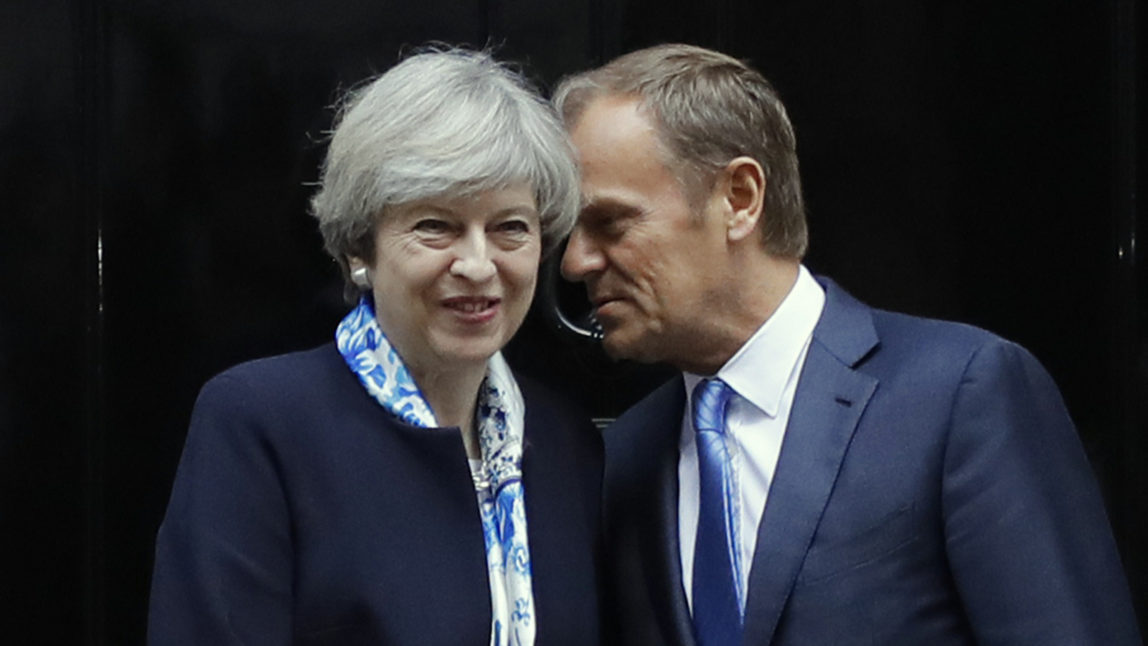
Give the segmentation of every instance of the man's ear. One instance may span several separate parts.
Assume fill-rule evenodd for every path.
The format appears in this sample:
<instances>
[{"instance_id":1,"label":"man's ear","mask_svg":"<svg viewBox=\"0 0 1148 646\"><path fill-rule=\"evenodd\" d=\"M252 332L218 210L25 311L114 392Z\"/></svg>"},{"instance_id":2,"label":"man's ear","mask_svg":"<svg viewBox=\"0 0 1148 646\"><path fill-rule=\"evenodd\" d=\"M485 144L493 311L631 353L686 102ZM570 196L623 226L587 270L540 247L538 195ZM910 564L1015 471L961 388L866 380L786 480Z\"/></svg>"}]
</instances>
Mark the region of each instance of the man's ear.
<instances>
[{"instance_id":1,"label":"man's ear","mask_svg":"<svg viewBox=\"0 0 1148 646\"><path fill-rule=\"evenodd\" d=\"M766 183L762 166L752 158L743 156L735 158L728 163L722 174L721 188L726 205L727 223L727 239L731 242L740 241L755 234L758 222L762 218Z\"/></svg>"}]
</instances>

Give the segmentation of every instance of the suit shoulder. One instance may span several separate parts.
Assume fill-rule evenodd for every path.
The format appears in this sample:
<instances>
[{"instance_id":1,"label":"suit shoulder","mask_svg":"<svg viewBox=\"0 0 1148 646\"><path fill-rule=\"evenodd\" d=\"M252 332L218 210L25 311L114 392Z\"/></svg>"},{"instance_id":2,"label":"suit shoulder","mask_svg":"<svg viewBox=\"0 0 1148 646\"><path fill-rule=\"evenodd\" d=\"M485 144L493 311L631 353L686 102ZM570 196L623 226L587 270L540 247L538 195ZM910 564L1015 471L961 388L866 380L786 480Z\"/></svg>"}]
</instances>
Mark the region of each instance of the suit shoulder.
<instances>
[{"instance_id":1,"label":"suit shoulder","mask_svg":"<svg viewBox=\"0 0 1148 646\"><path fill-rule=\"evenodd\" d=\"M873 309L873 321L884 344L888 340L921 340L956 347L976 347L989 342L1004 341L998 335L970 324L953 321L924 317L878 309Z\"/></svg>"},{"instance_id":2,"label":"suit shoulder","mask_svg":"<svg viewBox=\"0 0 1148 646\"><path fill-rule=\"evenodd\" d=\"M970 324L946 320L922 317L882 310L874 310L873 319L883 348L887 350L921 351L951 359L961 356L968 358L985 351L1011 353L1031 357L1030 353L1021 346L992 332Z\"/></svg>"},{"instance_id":3,"label":"suit shoulder","mask_svg":"<svg viewBox=\"0 0 1148 646\"><path fill-rule=\"evenodd\" d=\"M650 454L650 447L665 443L668 436L675 443L679 433L681 416L685 400L684 388L681 377L677 376L663 384L628 409L604 430L604 435L608 462L628 462L642 459Z\"/></svg>"},{"instance_id":4,"label":"suit shoulder","mask_svg":"<svg viewBox=\"0 0 1148 646\"><path fill-rule=\"evenodd\" d=\"M314 348L246 361L230 367L217 374L213 379L225 379L258 380L284 378L300 371L311 372L328 369L332 366L345 366L332 341Z\"/></svg>"},{"instance_id":5,"label":"suit shoulder","mask_svg":"<svg viewBox=\"0 0 1148 646\"><path fill-rule=\"evenodd\" d=\"M991 332L969 324L878 310L874 310L873 320L880 339L880 347L866 362L867 367L889 376L891 371L902 372L919 380L924 375L939 377L944 375L955 384L973 378L995 374L1005 378L1017 378L1034 379L1055 390L1055 386L1045 368L1033 354L1020 345Z\"/></svg>"},{"instance_id":6,"label":"suit shoulder","mask_svg":"<svg viewBox=\"0 0 1148 646\"><path fill-rule=\"evenodd\" d=\"M825 308L813 337L832 347L849 347L850 343L864 350L872 350L870 346L857 344L857 338L866 344L871 340L880 346L877 352L892 350L913 350L925 347L933 353L954 353L967 354L987 345L1014 345L993 333L970 324L919 316L872 307L856 299L829 278L818 277L826 293ZM874 338L855 331L871 328Z\"/></svg>"},{"instance_id":7,"label":"suit shoulder","mask_svg":"<svg viewBox=\"0 0 1148 646\"><path fill-rule=\"evenodd\" d=\"M528 428L540 428L553 439L555 435L561 435L565 442L574 442L585 449L593 452L599 460L603 449L601 435L591 422L590 414L569 398L557 392L551 388L531 378L515 373L515 377L526 404L526 423Z\"/></svg>"},{"instance_id":8,"label":"suit shoulder","mask_svg":"<svg viewBox=\"0 0 1148 646\"><path fill-rule=\"evenodd\" d=\"M527 405L546 411L550 414L560 415L573 419L584 419L589 420L589 416L582 407L569 398L550 387L528 376L515 372L514 375Z\"/></svg>"},{"instance_id":9,"label":"suit shoulder","mask_svg":"<svg viewBox=\"0 0 1148 646\"><path fill-rule=\"evenodd\" d=\"M248 389L254 393L289 398L306 390L321 380L335 373L344 373L348 371L332 342L312 349L246 361L226 369L209 379L203 387L202 394L239 387Z\"/></svg>"},{"instance_id":10,"label":"suit shoulder","mask_svg":"<svg viewBox=\"0 0 1148 646\"><path fill-rule=\"evenodd\" d=\"M328 410L330 402L340 401L346 392L356 392L345 386L355 381L332 342L312 349L248 361L229 368L209 379L198 393L193 412L193 419L207 416L223 418L232 417L248 419L270 415L287 420L309 417L311 411Z\"/></svg>"}]
</instances>

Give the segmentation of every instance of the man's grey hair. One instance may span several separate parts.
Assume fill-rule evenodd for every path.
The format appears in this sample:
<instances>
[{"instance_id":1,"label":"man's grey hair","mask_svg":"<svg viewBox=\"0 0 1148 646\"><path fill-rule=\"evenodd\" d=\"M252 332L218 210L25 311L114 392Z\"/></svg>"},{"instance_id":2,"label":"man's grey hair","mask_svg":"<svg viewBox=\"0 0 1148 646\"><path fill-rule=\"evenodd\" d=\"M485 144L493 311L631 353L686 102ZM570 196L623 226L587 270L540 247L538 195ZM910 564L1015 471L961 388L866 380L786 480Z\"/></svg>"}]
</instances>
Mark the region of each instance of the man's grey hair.
<instances>
[{"instance_id":1,"label":"man's grey hair","mask_svg":"<svg viewBox=\"0 0 1148 646\"><path fill-rule=\"evenodd\" d=\"M355 256L373 263L375 226L391 207L431 198L470 195L524 181L532 188L540 218L544 254L552 251L573 226L579 206L579 177L567 136L555 112L520 73L493 59L488 53L457 49L424 51L410 57L342 99L320 177L320 188L311 201L312 213L318 220L326 251L341 265L349 297L354 294L349 278L348 256Z\"/></svg>"},{"instance_id":2,"label":"man's grey hair","mask_svg":"<svg viewBox=\"0 0 1148 646\"><path fill-rule=\"evenodd\" d=\"M800 260L808 248L808 233L796 151L796 137L784 107L772 85L762 75L743 62L720 53L691 45L669 44L643 49L621 56L602 67L565 78L557 87L553 101L569 129L574 127L588 105L602 96L635 97L650 117L668 166L680 181L693 207L698 208L712 188L716 174L737 156L749 156L763 166L766 181L762 232L766 251L776 256Z\"/></svg>"}]
</instances>

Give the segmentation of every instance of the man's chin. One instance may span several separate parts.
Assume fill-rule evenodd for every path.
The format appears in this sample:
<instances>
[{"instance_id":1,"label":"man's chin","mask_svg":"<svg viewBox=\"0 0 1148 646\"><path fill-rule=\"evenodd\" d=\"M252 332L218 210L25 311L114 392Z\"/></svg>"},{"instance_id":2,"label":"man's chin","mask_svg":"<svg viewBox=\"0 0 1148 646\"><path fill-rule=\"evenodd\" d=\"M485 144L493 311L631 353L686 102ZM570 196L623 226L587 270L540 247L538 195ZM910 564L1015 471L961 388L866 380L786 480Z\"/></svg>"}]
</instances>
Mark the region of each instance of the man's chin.
<instances>
[{"instance_id":1,"label":"man's chin","mask_svg":"<svg viewBox=\"0 0 1148 646\"><path fill-rule=\"evenodd\" d=\"M642 363L656 363L660 359L650 356L649 348L644 347L640 339L625 335L621 330L606 330L602 340L602 348L609 357L614 360L627 360Z\"/></svg>"},{"instance_id":2,"label":"man's chin","mask_svg":"<svg viewBox=\"0 0 1148 646\"><path fill-rule=\"evenodd\" d=\"M608 329L604 331L601 343L603 349L610 358L616 360L628 359L627 352L627 346L622 336L615 330Z\"/></svg>"},{"instance_id":3,"label":"man's chin","mask_svg":"<svg viewBox=\"0 0 1148 646\"><path fill-rule=\"evenodd\" d=\"M614 343L610 342L610 337L607 335L602 338L602 348L608 357L614 360L621 360L629 358L624 353L624 348Z\"/></svg>"}]
</instances>

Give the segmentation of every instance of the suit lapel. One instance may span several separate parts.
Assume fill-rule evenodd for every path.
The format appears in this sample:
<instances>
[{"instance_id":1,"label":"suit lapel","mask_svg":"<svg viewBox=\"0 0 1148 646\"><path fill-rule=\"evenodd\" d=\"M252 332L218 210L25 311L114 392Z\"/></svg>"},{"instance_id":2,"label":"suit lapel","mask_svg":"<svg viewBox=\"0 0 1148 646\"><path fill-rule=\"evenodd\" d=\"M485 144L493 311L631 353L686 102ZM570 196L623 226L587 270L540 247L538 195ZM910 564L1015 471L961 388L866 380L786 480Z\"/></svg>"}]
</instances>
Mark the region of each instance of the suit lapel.
<instances>
[{"instance_id":1,"label":"suit lapel","mask_svg":"<svg viewBox=\"0 0 1148 646\"><path fill-rule=\"evenodd\" d=\"M685 403L684 386L680 377L668 383L660 402L650 409L652 414L647 427L657 440L649 445L657 452L652 484L655 495L652 522L648 524L650 549L645 552L648 592L662 631L674 646L693 646L692 624L682 582L678 512L678 467L681 418Z\"/></svg>"},{"instance_id":2,"label":"suit lapel","mask_svg":"<svg viewBox=\"0 0 1148 646\"><path fill-rule=\"evenodd\" d=\"M827 297L824 311L815 331L795 396L773 483L759 528L749 583L744 644L770 644L783 610L832 491L844 457L862 413L877 386L877 380L853 369L878 345L869 310L828 281L824 281Z\"/></svg>"}]
</instances>

